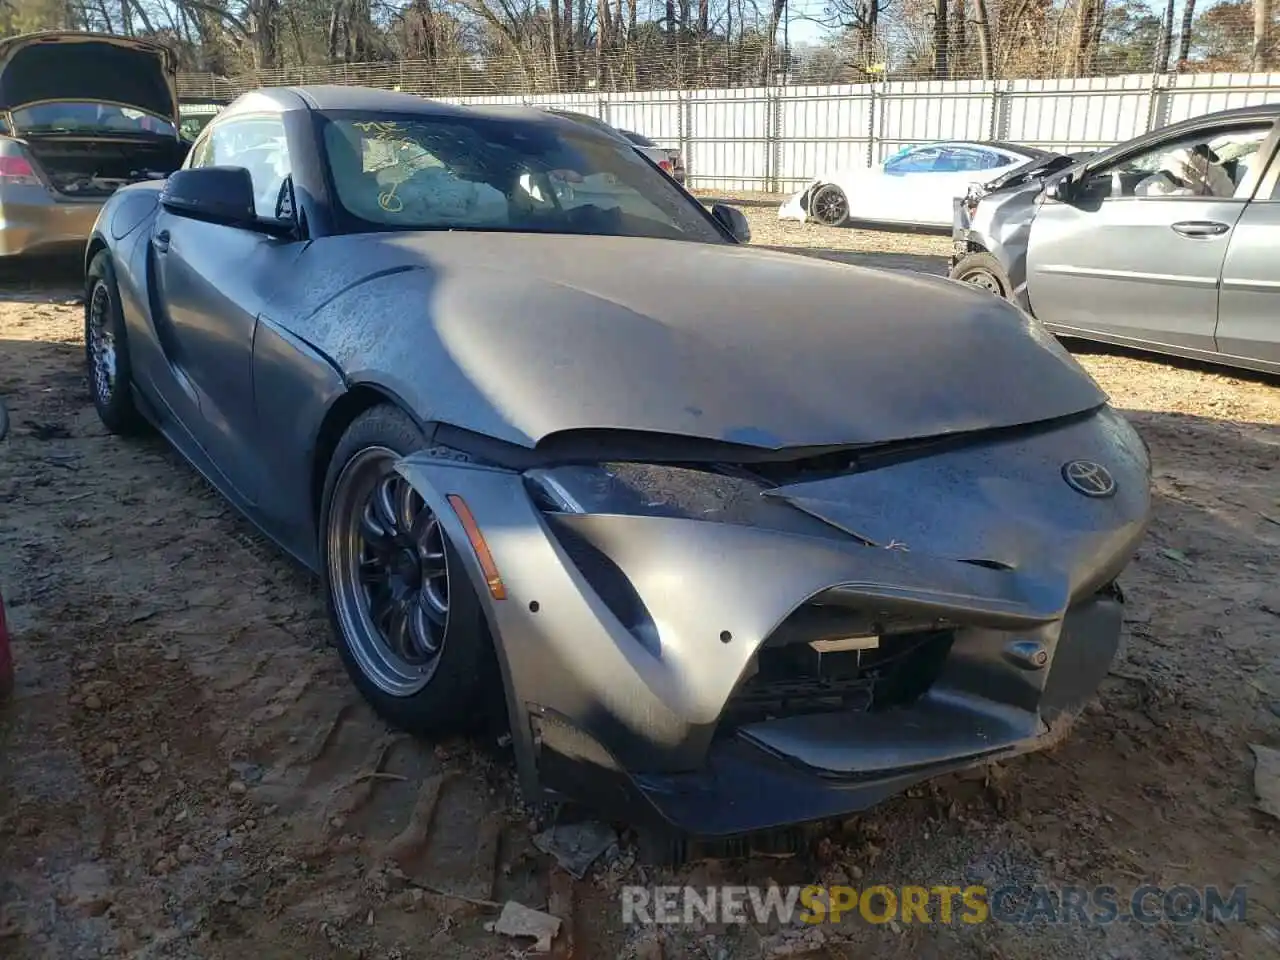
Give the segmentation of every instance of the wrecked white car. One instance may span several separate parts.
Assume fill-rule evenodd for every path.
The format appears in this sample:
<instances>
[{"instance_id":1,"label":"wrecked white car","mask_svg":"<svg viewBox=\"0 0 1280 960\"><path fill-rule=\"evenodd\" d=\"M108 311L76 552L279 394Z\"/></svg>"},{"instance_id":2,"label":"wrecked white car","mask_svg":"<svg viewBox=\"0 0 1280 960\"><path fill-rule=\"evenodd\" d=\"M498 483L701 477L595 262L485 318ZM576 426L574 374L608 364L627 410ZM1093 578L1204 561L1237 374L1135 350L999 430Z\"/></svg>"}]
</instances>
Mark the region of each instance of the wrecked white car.
<instances>
[{"instance_id":1,"label":"wrecked white car","mask_svg":"<svg viewBox=\"0 0 1280 960\"><path fill-rule=\"evenodd\" d=\"M881 164L867 168L848 168L821 174L780 206L779 219L804 222L810 220L829 226L842 226L851 221L936 227L950 224L953 199L964 194L971 181L993 179L1047 153L1036 148L1002 142L977 142L959 141L923 144L904 148Z\"/></svg>"}]
</instances>

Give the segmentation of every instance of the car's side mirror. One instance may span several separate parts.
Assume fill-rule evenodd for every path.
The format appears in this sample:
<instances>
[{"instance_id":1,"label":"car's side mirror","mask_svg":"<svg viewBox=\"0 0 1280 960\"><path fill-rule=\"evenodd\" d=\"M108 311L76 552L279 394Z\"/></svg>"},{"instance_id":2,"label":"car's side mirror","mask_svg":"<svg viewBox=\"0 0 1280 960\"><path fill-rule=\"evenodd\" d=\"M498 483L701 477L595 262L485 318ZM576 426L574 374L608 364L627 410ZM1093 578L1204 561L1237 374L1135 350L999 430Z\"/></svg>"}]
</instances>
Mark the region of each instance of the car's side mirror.
<instances>
[{"instance_id":1,"label":"car's side mirror","mask_svg":"<svg viewBox=\"0 0 1280 960\"><path fill-rule=\"evenodd\" d=\"M254 191L250 172L243 167L211 166L176 171L168 177L160 198L161 205L172 213L221 225L252 228L257 226Z\"/></svg>"},{"instance_id":2,"label":"car's side mirror","mask_svg":"<svg viewBox=\"0 0 1280 960\"><path fill-rule=\"evenodd\" d=\"M243 167L211 166L176 171L168 177L160 198L163 207L173 213L228 226L251 226L256 219L255 196L250 172Z\"/></svg>"},{"instance_id":3,"label":"car's side mirror","mask_svg":"<svg viewBox=\"0 0 1280 960\"><path fill-rule=\"evenodd\" d=\"M750 225L744 214L736 208L725 204L715 204L711 210L712 216L740 243L749 243L751 236Z\"/></svg>"}]
</instances>

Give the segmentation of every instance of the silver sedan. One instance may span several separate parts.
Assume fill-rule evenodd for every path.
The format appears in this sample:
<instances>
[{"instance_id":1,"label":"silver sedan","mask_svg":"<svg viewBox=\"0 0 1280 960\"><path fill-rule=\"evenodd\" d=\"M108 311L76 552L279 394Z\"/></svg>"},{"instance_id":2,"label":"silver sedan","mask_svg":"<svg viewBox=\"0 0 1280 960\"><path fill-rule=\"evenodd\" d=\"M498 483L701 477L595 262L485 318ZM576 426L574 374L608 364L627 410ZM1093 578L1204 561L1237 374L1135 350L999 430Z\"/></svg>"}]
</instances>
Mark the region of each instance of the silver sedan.
<instances>
[{"instance_id":1,"label":"silver sedan","mask_svg":"<svg viewBox=\"0 0 1280 960\"><path fill-rule=\"evenodd\" d=\"M1019 303L1056 334L1124 345L1268 372L1280 372L1280 197L1280 105L1264 105L1219 112L1163 128L1096 155L1038 183L1015 183L957 208L952 278L982 286Z\"/></svg>"},{"instance_id":2,"label":"silver sedan","mask_svg":"<svg viewBox=\"0 0 1280 960\"><path fill-rule=\"evenodd\" d=\"M176 59L168 48L140 40L80 32L48 32L8 38L0 43L0 257L10 257L85 244L105 200L123 185L164 178L181 164L187 150L177 128Z\"/></svg>"}]
</instances>

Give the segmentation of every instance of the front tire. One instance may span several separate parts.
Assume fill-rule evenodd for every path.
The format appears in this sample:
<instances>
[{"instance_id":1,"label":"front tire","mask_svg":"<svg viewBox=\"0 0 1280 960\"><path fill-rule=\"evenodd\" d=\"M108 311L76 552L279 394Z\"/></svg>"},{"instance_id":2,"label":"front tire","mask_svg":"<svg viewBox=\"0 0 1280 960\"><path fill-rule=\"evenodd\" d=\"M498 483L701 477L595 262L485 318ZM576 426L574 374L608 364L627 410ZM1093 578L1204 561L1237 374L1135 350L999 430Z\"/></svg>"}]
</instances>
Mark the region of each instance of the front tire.
<instances>
[{"instance_id":1,"label":"front tire","mask_svg":"<svg viewBox=\"0 0 1280 960\"><path fill-rule=\"evenodd\" d=\"M480 602L457 552L431 510L393 466L397 460L427 446L414 421L395 406L379 404L359 416L348 426L329 464L322 502L321 540L324 584L329 614L344 667L361 693L385 720L418 736L435 737L471 731L486 715L492 676L492 648Z\"/></svg>"},{"instance_id":2,"label":"front tire","mask_svg":"<svg viewBox=\"0 0 1280 960\"><path fill-rule=\"evenodd\" d=\"M949 273L951 279L977 286L997 296L1007 300L1011 298L1012 292L1011 282L1005 270L997 258L986 252L975 252L964 256Z\"/></svg>"},{"instance_id":3,"label":"front tire","mask_svg":"<svg viewBox=\"0 0 1280 960\"><path fill-rule=\"evenodd\" d=\"M816 189L811 195L809 203L810 212L814 219L823 225L835 227L843 226L849 221L850 213L848 198L841 188L832 184L825 184Z\"/></svg>"},{"instance_id":4,"label":"front tire","mask_svg":"<svg viewBox=\"0 0 1280 960\"><path fill-rule=\"evenodd\" d=\"M95 408L102 423L111 434L130 436L145 433L149 425L135 405L132 390L132 373L125 325L112 258L104 249L93 258L87 271L85 299L85 354L89 385Z\"/></svg>"}]
</instances>

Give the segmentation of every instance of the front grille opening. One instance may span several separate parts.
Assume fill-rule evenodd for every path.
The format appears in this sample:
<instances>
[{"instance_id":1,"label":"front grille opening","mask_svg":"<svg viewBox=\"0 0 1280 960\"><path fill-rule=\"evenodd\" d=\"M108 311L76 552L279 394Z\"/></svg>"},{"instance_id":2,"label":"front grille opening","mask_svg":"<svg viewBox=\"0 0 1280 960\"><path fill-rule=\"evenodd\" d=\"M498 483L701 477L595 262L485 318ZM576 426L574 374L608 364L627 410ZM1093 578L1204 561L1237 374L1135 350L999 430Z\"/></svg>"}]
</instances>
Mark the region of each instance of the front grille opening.
<instances>
[{"instance_id":1,"label":"front grille opening","mask_svg":"<svg viewBox=\"0 0 1280 960\"><path fill-rule=\"evenodd\" d=\"M815 616L815 605L806 605L790 618L806 622L824 621L829 625L825 636L816 636L788 622L756 653L754 672L739 687L726 706L720 724L720 733L730 733L740 725L797 716L838 712L877 712L910 705L924 695L939 677L954 640L953 629L928 626L918 630L896 626L882 627L876 648L821 652L812 646L814 640L839 638L829 631L834 612L823 609L823 615ZM848 610L837 613L858 616ZM844 636L859 635L849 630ZM773 642L781 635L785 642Z\"/></svg>"}]
</instances>

